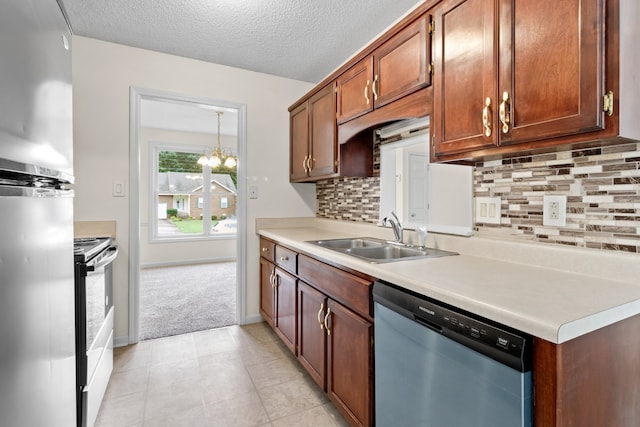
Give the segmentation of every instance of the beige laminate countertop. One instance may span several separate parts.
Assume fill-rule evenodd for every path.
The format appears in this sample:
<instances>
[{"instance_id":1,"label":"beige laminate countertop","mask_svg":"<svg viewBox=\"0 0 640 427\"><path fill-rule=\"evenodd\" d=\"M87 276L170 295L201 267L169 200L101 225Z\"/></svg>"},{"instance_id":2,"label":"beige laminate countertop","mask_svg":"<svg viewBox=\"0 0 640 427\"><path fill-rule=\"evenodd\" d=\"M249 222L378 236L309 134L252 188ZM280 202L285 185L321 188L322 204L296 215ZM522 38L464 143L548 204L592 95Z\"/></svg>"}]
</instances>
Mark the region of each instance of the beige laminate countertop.
<instances>
[{"instance_id":1,"label":"beige laminate countertop","mask_svg":"<svg viewBox=\"0 0 640 427\"><path fill-rule=\"evenodd\" d=\"M531 244L499 242L474 237L468 238L430 235L428 246L457 251L460 255L446 257L375 264L311 244L306 241L350 237L390 237L390 230L372 226L365 226L315 219L303 219L299 221L289 219L285 221L271 220L258 220L256 229L258 234L277 241L293 249L345 266L496 321L554 343L561 343L640 313L640 256L629 254L608 254L601 251L560 248L549 248L544 244ZM502 250L497 245L507 245ZM581 273L591 268L588 274Z\"/></svg>"}]
</instances>

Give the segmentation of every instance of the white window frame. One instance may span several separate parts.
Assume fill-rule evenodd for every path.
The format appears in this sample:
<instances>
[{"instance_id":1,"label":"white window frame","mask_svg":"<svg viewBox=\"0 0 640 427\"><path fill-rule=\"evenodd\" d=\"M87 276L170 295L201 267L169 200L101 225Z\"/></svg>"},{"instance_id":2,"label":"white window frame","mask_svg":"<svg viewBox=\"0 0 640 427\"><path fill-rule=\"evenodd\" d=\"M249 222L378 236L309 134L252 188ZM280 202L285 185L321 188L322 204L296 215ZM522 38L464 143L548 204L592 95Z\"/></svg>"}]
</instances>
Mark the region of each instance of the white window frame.
<instances>
[{"instance_id":1,"label":"white window frame","mask_svg":"<svg viewBox=\"0 0 640 427\"><path fill-rule=\"evenodd\" d=\"M201 193L196 193L203 199L203 234L185 234L170 236L158 235L158 230L157 205L159 200L158 185L158 178L157 174L159 159L159 153L163 151L169 151L201 154L208 149L206 146L190 145L178 145L159 142L150 142L149 145L149 208L149 219L150 231L149 236L150 242L185 241L212 240L221 238L212 233L212 227L211 218L212 212L211 203L204 203L207 200L211 200L211 188L206 183L211 181L211 167L203 167L203 188Z\"/></svg>"},{"instance_id":2,"label":"white window frame","mask_svg":"<svg viewBox=\"0 0 640 427\"><path fill-rule=\"evenodd\" d=\"M225 196L222 196L220 199L220 208L223 209L228 209L229 207L229 198Z\"/></svg>"}]
</instances>

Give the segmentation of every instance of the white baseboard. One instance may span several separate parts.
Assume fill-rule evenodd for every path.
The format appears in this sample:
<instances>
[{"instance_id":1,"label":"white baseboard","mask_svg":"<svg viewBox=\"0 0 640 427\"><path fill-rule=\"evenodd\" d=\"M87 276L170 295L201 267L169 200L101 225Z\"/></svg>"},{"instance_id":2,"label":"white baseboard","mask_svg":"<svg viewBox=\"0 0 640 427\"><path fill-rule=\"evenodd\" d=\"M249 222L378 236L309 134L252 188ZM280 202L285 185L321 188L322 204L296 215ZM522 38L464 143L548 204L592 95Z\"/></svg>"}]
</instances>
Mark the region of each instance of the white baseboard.
<instances>
[{"instance_id":1,"label":"white baseboard","mask_svg":"<svg viewBox=\"0 0 640 427\"><path fill-rule=\"evenodd\" d=\"M207 259L188 260L182 261L176 261L155 263L151 263L141 264L140 267L142 269L148 268L165 267L177 266L188 265L203 264L223 262L227 262L236 261L236 257L223 257L225 258Z\"/></svg>"},{"instance_id":2,"label":"white baseboard","mask_svg":"<svg viewBox=\"0 0 640 427\"><path fill-rule=\"evenodd\" d=\"M129 337L127 336L123 336L125 337L114 337L114 347L123 347L129 345Z\"/></svg>"},{"instance_id":3,"label":"white baseboard","mask_svg":"<svg viewBox=\"0 0 640 427\"><path fill-rule=\"evenodd\" d=\"M263 319L261 315L259 314L254 314L252 315L248 315L245 320L245 324L259 323L263 321Z\"/></svg>"}]
</instances>

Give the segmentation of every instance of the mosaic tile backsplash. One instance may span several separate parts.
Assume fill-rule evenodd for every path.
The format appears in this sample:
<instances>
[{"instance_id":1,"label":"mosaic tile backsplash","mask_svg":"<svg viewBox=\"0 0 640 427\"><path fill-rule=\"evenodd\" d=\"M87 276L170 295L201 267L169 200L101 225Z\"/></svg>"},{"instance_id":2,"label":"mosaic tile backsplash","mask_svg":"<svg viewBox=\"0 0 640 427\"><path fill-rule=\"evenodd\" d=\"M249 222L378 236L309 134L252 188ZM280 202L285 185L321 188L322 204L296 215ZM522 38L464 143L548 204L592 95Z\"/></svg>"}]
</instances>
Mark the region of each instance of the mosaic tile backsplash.
<instances>
[{"instance_id":1,"label":"mosaic tile backsplash","mask_svg":"<svg viewBox=\"0 0 640 427\"><path fill-rule=\"evenodd\" d=\"M512 239L516 237L540 242L636 253L640 253L640 142L632 142L622 145L605 145L601 147L482 162L477 163L474 174L475 196L501 197L501 225L476 223L476 230L485 235ZM317 182L317 217L372 223L378 223L379 197L379 156L374 153L374 178L342 178ZM567 195L567 223L565 227L543 226L542 208L544 195Z\"/></svg>"}]
</instances>

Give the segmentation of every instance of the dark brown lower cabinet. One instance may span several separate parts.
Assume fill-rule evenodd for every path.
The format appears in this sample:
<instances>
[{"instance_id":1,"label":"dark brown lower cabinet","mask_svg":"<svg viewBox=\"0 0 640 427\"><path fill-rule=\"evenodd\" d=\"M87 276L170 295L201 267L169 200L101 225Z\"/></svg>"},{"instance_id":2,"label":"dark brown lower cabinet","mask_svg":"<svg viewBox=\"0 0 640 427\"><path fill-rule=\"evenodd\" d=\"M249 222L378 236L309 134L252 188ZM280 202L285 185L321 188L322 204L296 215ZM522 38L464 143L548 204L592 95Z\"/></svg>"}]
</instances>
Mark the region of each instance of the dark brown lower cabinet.
<instances>
[{"instance_id":1,"label":"dark brown lower cabinet","mask_svg":"<svg viewBox=\"0 0 640 427\"><path fill-rule=\"evenodd\" d=\"M318 385L327 392L328 396L353 426L373 426L373 398L372 394L373 360L372 346L373 324L358 315L343 305L333 300L301 280L298 285L298 359Z\"/></svg>"},{"instance_id":2,"label":"dark brown lower cabinet","mask_svg":"<svg viewBox=\"0 0 640 427\"><path fill-rule=\"evenodd\" d=\"M346 271L308 256L297 253L275 242L261 238L260 276L260 312L265 320L293 353L312 378L328 396L352 426L374 426L373 367L373 328L371 287L374 279L356 272Z\"/></svg>"},{"instance_id":3,"label":"dark brown lower cabinet","mask_svg":"<svg viewBox=\"0 0 640 427\"><path fill-rule=\"evenodd\" d=\"M260 274L261 278L260 283L261 288L260 293L260 311L267 324L273 328L276 333L293 353L296 354L297 323L296 312L296 307L297 295L296 291L297 279L292 275L277 267L273 264L261 257L260 262Z\"/></svg>"},{"instance_id":4,"label":"dark brown lower cabinet","mask_svg":"<svg viewBox=\"0 0 640 427\"><path fill-rule=\"evenodd\" d=\"M298 316L299 320L298 331L298 358L300 362L314 380L322 389L326 391L326 352L327 344L324 323L324 318L327 307L327 296L301 281L298 287Z\"/></svg>"},{"instance_id":5,"label":"dark brown lower cabinet","mask_svg":"<svg viewBox=\"0 0 640 427\"><path fill-rule=\"evenodd\" d=\"M275 309L273 275L275 272L275 265L261 257L260 260L260 312L267 324L273 328L274 326Z\"/></svg>"},{"instance_id":6,"label":"dark brown lower cabinet","mask_svg":"<svg viewBox=\"0 0 640 427\"><path fill-rule=\"evenodd\" d=\"M372 342L374 325L335 301L329 299L327 311L328 315L326 325L328 342L327 355L327 392L330 398L347 417L350 422L355 425L368 426L373 425L373 398L372 393L373 363Z\"/></svg>"},{"instance_id":7,"label":"dark brown lower cabinet","mask_svg":"<svg viewBox=\"0 0 640 427\"><path fill-rule=\"evenodd\" d=\"M276 333L293 353L296 354L296 333L297 329L296 312L296 300L297 296L296 289L296 285L297 279L293 276L276 267L274 276L275 287L275 310L274 329Z\"/></svg>"},{"instance_id":8,"label":"dark brown lower cabinet","mask_svg":"<svg viewBox=\"0 0 640 427\"><path fill-rule=\"evenodd\" d=\"M638 338L640 329L640 314L561 344L554 344L542 339L535 339L534 347L534 426L541 427L598 426L635 427L640 425L640 342Z\"/></svg>"}]
</instances>

